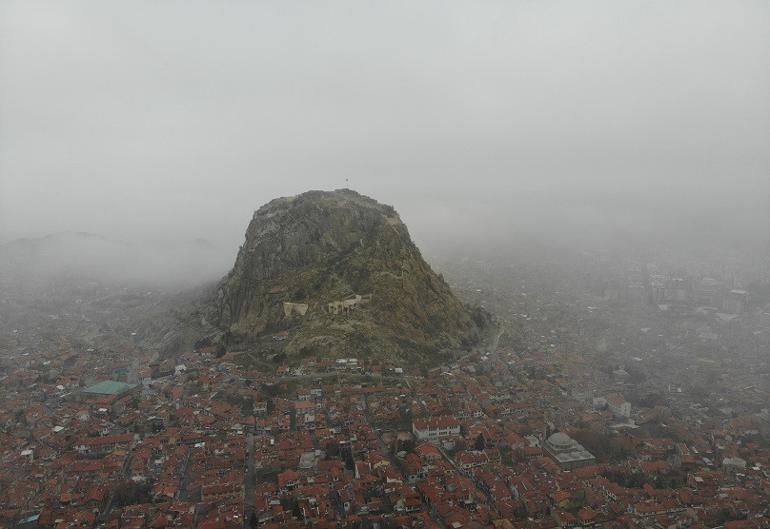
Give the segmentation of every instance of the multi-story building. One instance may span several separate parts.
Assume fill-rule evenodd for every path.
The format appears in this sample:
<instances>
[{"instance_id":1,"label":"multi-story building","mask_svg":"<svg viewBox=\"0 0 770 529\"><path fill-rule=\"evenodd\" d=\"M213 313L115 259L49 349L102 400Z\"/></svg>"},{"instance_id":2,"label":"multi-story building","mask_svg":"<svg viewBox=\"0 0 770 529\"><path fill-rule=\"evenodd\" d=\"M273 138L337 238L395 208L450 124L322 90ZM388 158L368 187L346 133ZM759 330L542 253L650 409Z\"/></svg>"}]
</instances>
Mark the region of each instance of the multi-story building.
<instances>
[{"instance_id":1,"label":"multi-story building","mask_svg":"<svg viewBox=\"0 0 770 529\"><path fill-rule=\"evenodd\" d=\"M455 436L460 434L460 423L455 417L442 416L441 417L419 418L413 420L412 431L418 441L436 441L444 437Z\"/></svg>"},{"instance_id":2,"label":"multi-story building","mask_svg":"<svg viewBox=\"0 0 770 529\"><path fill-rule=\"evenodd\" d=\"M617 416L628 418L631 416L631 404L625 400L625 398L620 393L614 393L607 396L606 399L607 404L610 411Z\"/></svg>"}]
</instances>

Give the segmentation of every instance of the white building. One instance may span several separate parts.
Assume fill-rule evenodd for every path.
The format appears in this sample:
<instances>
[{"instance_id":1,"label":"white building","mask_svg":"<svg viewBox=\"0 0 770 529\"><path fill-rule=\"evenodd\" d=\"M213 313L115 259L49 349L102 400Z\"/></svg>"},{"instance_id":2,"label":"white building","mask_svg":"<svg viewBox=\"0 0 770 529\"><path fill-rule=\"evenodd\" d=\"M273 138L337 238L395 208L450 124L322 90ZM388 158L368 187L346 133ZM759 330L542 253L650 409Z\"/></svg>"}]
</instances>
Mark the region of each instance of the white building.
<instances>
[{"instance_id":1,"label":"white building","mask_svg":"<svg viewBox=\"0 0 770 529\"><path fill-rule=\"evenodd\" d=\"M619 417L630 418L631 414L631 404L625 400L625 398L620 393L616 393L607 396L606 399L608 407L612 413Z\"/></svg>"},{"instance_id":2,"label":"white building","mask_svg":"<svg viewBox=\"0 0 770 529\"><path fill-rule=\"evenodd\" d=\"M544 448L545 452L563 469L569 470L594 463L596 458L579 443L563 433L558 432L553 434L545 441Z\"/></svg>"},{"instance_id":3,"label":"white building","mask_svg":"<svg viewBox=\"0 0 770 529\"><path fill-rule=\"evenodd\" d=\"M454 417L443 416L441 417L435 417L414 419L413 424L412 431L418 441L436 441L444 437L455 436L460 434L460 422Z\"/></svg>"}]
</instances>

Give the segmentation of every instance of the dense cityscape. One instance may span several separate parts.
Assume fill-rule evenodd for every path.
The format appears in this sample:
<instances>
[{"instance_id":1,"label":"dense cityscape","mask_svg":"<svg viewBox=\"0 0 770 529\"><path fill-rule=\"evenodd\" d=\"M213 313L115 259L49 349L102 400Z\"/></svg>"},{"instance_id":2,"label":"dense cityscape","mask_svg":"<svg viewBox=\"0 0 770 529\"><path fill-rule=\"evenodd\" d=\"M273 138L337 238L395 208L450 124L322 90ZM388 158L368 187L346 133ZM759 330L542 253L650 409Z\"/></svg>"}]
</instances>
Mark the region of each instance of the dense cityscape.
<instances>
[{"instance_id":1,"label":"dense cityscape","mask_svg":"<svg viewBox=\"0 0 770 529\"><path fill-rule=\"evenodd\" d=\"M310 358L294 363L277 360L271 371L247 367L242 354L205 346L167 359L145 351L121 320L89 323L99 329L84 340L83 320L92 301L82 299L28 328L5 329L1 405L0 523L4 527L225 528L234 527L408 527L412 528L515 527L766 527L770 503L770 413L768 409L770 310L753 302L738 280L642 274L637 266L613 276L594 263L604 282L583 273L561 278L559 292L540 287L557 284L546 266L532 270L467 261L446 272L460 293L497 311L503 323L497 341L432 369L349 358ZM101 310L135 298L136 292L98 293ZM50 332L51 320L81 337Z\"/></svg>"}]
</instances>

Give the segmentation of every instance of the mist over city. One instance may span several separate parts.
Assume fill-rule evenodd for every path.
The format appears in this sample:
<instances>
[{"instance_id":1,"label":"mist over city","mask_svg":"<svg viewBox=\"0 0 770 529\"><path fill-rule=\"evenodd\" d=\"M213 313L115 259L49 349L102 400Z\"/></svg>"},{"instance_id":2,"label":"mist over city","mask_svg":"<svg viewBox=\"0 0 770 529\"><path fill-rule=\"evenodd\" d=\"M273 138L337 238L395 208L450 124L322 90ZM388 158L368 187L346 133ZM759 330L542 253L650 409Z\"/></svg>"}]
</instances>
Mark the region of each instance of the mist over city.
<instances>
[{"instance_id":1,"label":"mist over city","mask_svg":"<svg viewBox=\"0 0 770 529\"><path fill-rule=\"evenodd\" d=\"M301 527L368 529L615 527L765 528L770 509L770 3L759 1L316 2L98 2L0 1L0 528L186 528L205 529Z\"/></svg>"}]
</instances>

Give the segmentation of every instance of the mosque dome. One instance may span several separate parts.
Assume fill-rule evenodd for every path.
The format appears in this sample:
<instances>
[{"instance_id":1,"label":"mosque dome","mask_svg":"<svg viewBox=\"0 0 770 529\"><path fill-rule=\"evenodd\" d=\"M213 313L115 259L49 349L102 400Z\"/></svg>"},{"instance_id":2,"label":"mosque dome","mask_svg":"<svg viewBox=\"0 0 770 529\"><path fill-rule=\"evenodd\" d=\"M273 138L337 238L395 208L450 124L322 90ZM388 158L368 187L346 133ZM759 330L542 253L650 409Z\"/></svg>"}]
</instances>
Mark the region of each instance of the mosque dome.
<instances>
[{"instance_id":1,"label":"mosque dome","mask_svg":"<svg viewBox=\"0 0 770 529\"><path fill-rule=\"evenodd\" d=\"M567 435L561 432L558 432L553 434L548 438L547 442L552 446L557 449L569 449L574 445L574 441Z\"/></svg>"}]
</instances>

